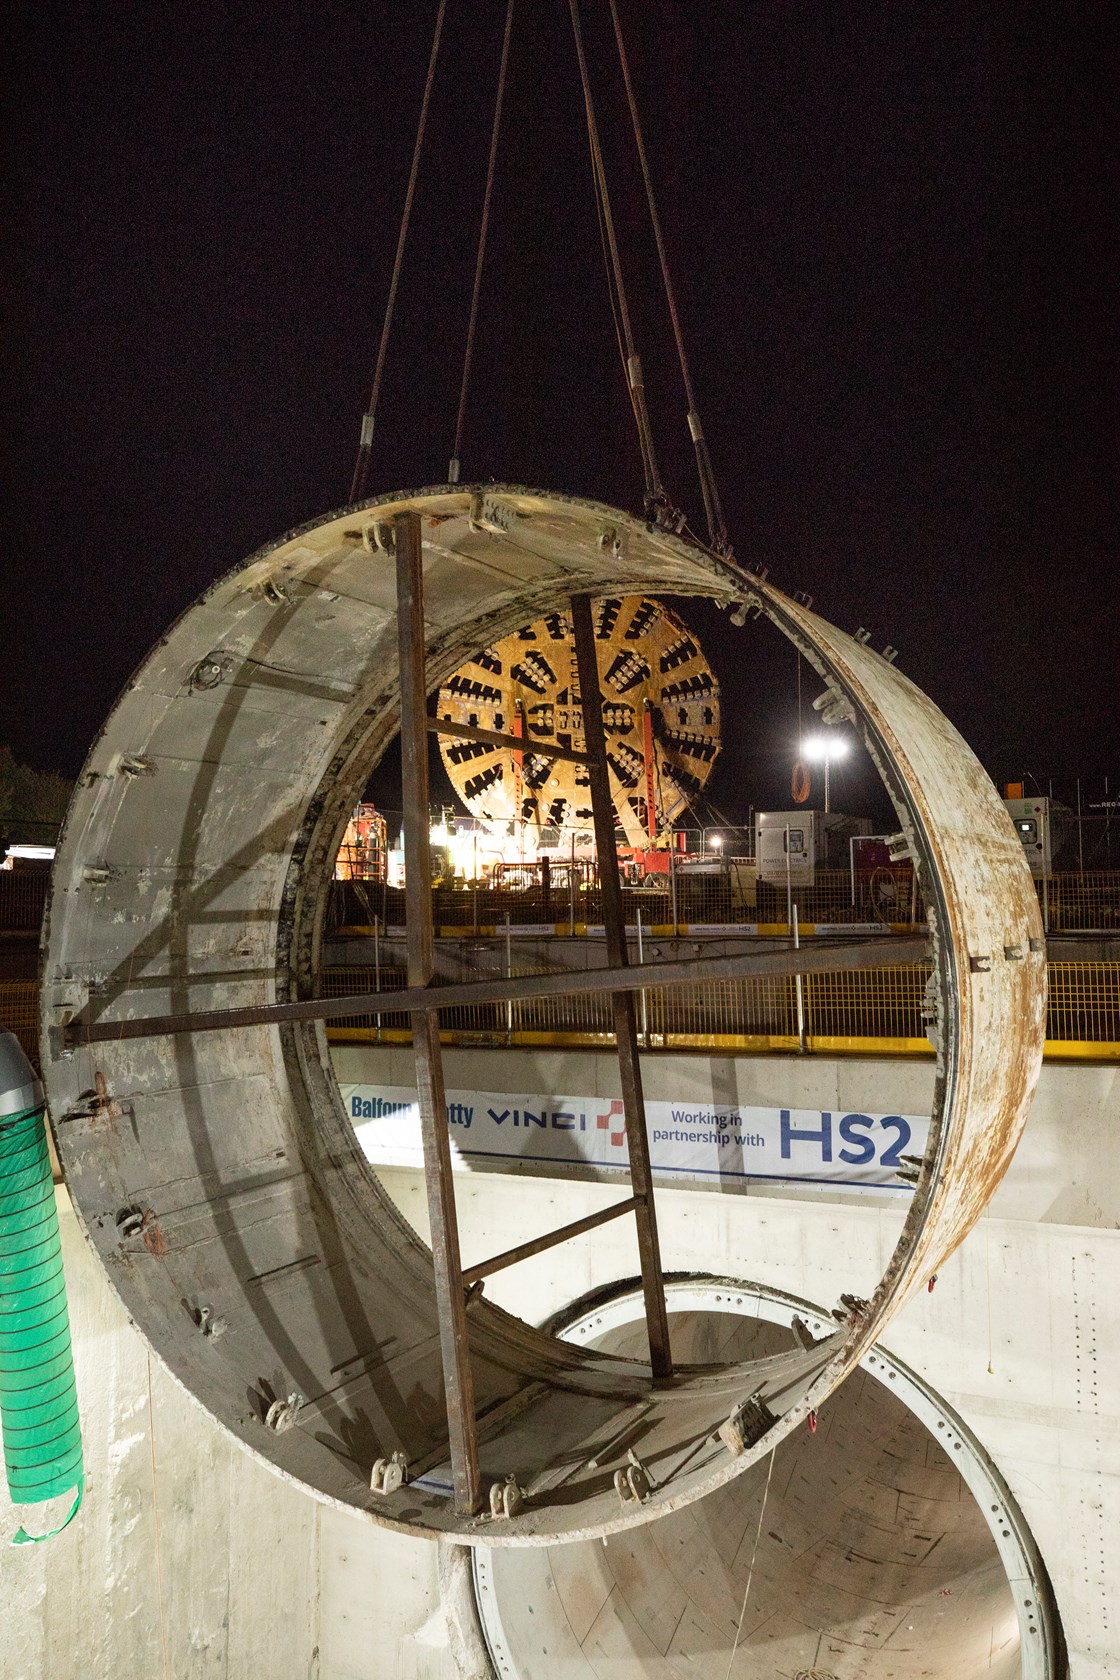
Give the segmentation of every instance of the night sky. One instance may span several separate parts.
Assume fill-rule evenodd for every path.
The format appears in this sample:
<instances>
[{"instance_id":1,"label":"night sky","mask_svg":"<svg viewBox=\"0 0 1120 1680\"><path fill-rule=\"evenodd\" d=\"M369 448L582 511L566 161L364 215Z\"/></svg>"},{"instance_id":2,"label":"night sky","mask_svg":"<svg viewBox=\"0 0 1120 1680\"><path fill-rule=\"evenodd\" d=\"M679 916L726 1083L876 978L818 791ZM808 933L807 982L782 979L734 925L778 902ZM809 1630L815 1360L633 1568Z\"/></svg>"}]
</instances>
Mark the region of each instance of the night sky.
<instances>
[{"instance_id":1,"label":"night sky","mask_svg":"<svg viewBox=\"0 0 1120 1680\"><path fill-rule=\"evenodd\" d=\"M961 727L995 778L1120 775L1117 645L1117 44L1111 7L620 0L698 395L736 552L849 630L864 624ZM434 0L288 5L77 5L38 0L5 8L7 346L4 718L0 738L33 767L74 774L127 676L170 622L214 578L281 531L344 504L368 393L435 14ZM641 509L641 472L607 302L566 0L519 0L462 476L539 485ZM370 493L442 482L451 447L504 2L451 0L372 461ZM702 526L682 397L602 0L582 0L585 28L658 447L671 493ZM723 685L727 745L711 790L721 810L785 803L797 729L796 656L765 626L739 632L707 607L688 609Z\"/></svg>"}]
</instances>

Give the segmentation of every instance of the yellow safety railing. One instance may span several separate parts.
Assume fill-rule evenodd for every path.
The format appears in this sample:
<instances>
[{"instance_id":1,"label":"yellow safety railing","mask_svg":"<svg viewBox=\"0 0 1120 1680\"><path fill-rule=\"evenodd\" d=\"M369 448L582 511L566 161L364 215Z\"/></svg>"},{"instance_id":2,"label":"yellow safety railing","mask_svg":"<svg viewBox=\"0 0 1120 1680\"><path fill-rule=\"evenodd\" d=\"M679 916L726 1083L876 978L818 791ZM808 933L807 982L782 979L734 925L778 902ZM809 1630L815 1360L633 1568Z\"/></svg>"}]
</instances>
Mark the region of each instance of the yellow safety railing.
<instances>
[{"instance_id":1,"label":"yellow safety railing","mask_svg":"<svg viewBox=\"0 0 1120 1680\"><path fill-rule=\"evenodd\" d=\"M1047 1053L1055 1057L1083 1057L1089 1047L1107 1051L1111 1059L1120 1059L1120 962L1086 962L1056 961L1048 964L1049 982Z\"/></svg>"},{"instance_id":2,"label":"yellow safety railing","mask_svg":"<svg viewBox=\"0 0 1120 1680\"><path fill-rule=\"evenodd\" d=\"M808 975L801 977L772 977L637 992L636 1015L641 1043L655 1050L703 1049L735 1053L768 1051L897 1055L931 1055L922 1015L929 964ZM441 1012L441 1035L448 1043L593 1047L613 1044L609 995L587 992L560 997L526 997L507 1003L460 1006ZM1120 1061L1120 962L1050 962L1046 1056L1051 1059ZM404 969L385 966L378 977L386 1000L381 1008L329 1024L328 1037L335 1042L406 1042L410 1037L408 1017L391 1009L392 991L404 986ZM33 1062L38 1062L38 983L30 980L0 983L0 1026L14 1032ZM374 990L377 978L373 967L324 968L319 975L320 994L327 997Z\"/></svg>"},{"instance_id":3,"label":"yellow safety railing","mask_svg":"<svg viewBox=\"0 0 1120 1680\"><path fill-rule=\"evenodd\" d=\"M896 968L850 969L831 974L804 974L800 987L794 976L720 981L637 993L634 1006L641 1043L655 1050L702 1050L843 1053L870 1055L931 1055L921 1011L930 964L901 964ZM521 998L511 1003L459 1006L439 1015L443 1039L464 1045L552 1045L560 1049L612 1044L610 999L606 993L576 993L565 998ZM1120 1060L1120 963L1049 963L1049 999L1046 1053L1051 1060ZM334 1042L409 1042L408 1016L391 1011L391 995L406 982L404 969L385 967L379 974L385 1007L330 1024L326 1035ZM0 1026L15 1034L34 1063L39 1057L39 989L33 978L0 983ZM375 989L374 968L326 968L319 975L319 990L327 999Z\"/></svg>"},{"instance_id":4,"label":"yellow safety railing","mask_svg":"<svg viewBox=\"0 0 1120 1680\"><path fill-rule=\"evenodd\" d=\"M636 1012L640 1040L651 1048L724 1050L737 1052L805 1050L810 1053L933 1054L922 1017L929 963L809 975L760 978L636 992ZM578 1047L610 1044L612 1040L609 996L579 992L565 997L525 998L508 1003L453 1008L441 1013L441 1033L448 1042ZM1120 962L1051 962L1047 1055L1054 1059L1120 1060ZM332 1023L327 1033L332 1040L406 1041L409 1036L407 1017L381 1012ZM321 972L322 995L337 996L374 987L374 972L367 968L334 968ZM383 969L381 987L394 989L403 983L403 970Z\"/></svg>"}]
</instances>

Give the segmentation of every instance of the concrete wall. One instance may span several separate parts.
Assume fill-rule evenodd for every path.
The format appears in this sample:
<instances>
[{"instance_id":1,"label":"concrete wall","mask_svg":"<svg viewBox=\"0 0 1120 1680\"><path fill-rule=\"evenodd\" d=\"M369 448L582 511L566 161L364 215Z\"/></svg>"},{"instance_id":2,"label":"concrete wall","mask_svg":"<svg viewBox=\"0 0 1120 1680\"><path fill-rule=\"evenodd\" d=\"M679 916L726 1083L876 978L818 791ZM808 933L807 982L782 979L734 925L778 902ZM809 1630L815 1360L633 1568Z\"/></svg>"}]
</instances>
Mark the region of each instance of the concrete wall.
<instances>
[{"instance_id":1,"label":"concrete wall","mask_svg":"<svg viewBox=\"0 0 1120 1680\"><path fill-rule=\"evenodd\" d=\"M0 1599L5 1611L0 1680L115 1680L122 1674L237 1680L450 1680L452 1668L437 1596L435 1547L388 1535L315 1503L243 1453L150 1360L78 1231L60 1191L89 1479L85 1506L69 1530L45 1546L0 1549ZM1120 1430L1120 1175L1117 1171L1120 1070L1048 1065L1025 1140L988 1216L924 1294L891 1326L890 1345L956 1405L997 1462L1031 1522L1054 1580L1076 1680L1120 1674ZM658 1192L665 1266L757 1278L830 1305L841 1290L865 1291L878 1279L902 1218L896 1203L809 1189L728 1195L689 1187ZM930 1069L914 1062L648 1057L650 1094L791 1105L917 1111L928 1101ZM455 1180L467 1263L615 1198L617 1186L476 1173ZM620 1221L492 1279L492 1297L535 1320L601 1281L638 1269L628 1221ZM495 1089L546 1084L608 1095L615 1091L611 1057L449 1052L448 1084ZM342 1079L407 1082L401 1067L374 1062L375 1052L345 1048L336 1053ZM396 1170L385 1181L417 1228L426 1225L419 1175ZM5 1535L17 1525L6 1505L0 1511Z\"/></svg>"},{"instance_id":2,"label":"concrete wall","mask_svg":"<svg viewBox=\"0 0 1120 1680\"><path fill-rule=\"evenodd\" d=\"M82 1510L64 1533L40 1546L7 1546L20 1517L33 1529L36 1507L12 1512L0 1477L0 1680L313 1680L453 1680L438 1594L434 1545L395 1536L317 1502L240 1449L163 1370L130 1323L79 1228L64 1189L58 1195L83 1427L87 1484Z\"/></svg>"},{"instance_id":3,"label":"concrete wall","mask_svg":"<svg viewBox=\"0 0 1120 1680\"><path fill-rule=\"evenodd\" d=\"M1037 1535L1055 1586L1076 1677L1120 1675L1120 1132L1120 1068L1047 1063L1022 1145L984 1220L942 1270L933 1293L919 1296L890 1327L889 1345L960 1410L1004 1474ZM868 1293L882 1273L904 1217L898 1199L809 1187L766 1187L731 1195L692 1186L657 1193L663 1259L666 1269L707 1270L771 1283L831 1307L841 1290ZM855 1110L917 1112L929 1106L933 1069L908 1059L645 1057L642 1063L649 1096ZM472 1173L456 1177L465 1264L611 1202L618 1186ZM634 1275L638 1268L631 1223L622 1220L495 1276L487 1285L493 1298L513 1311L539 1319L610 1275ZM447 1084L465 1088L507 1088L578 1090L605 1096L617 1094L615 1059L600 1054L452 1051L447 1054ZM390 1080L381 1052L338 1048L335 1058L341 1080ZM426 1233L422 1182L414 1172L385 1173L385 1181L413 1224ZM396 1061L391 1082L409 1082Z\"/></svg>"},{"instance_id":4,"label":"concrete wall","mask_svg":"<svg viewBox=\"0 0 1120 1680\"><path fill-rule=\"evenodd\" d=\"M990 1212L1001 1217L1115 1229L1120 1218L1120 1188L1107 1170L1116 1163L1120 1128L1120 1065L1047 1063L1028 1122L1028 1137L997 1192ZM652 1052L641 1057L646 1098L672 1100L861 1112L924 1113L932 1107L933 1063L913 1058L749 1056ZM614 1054L591 1051L447 1049L444 1053L445 1083L451 1089L573 1092L607 1098L621 1095ZM339 1082L415 1086L410 1048L337 1045L332 1054ZM784 1200L792 1196L867 1206L865 1192L759 1184L752 1185L746 1195ZM692 1184L689 1191L721 1195L744 1193Z\"/></svg>"}]
</instances>

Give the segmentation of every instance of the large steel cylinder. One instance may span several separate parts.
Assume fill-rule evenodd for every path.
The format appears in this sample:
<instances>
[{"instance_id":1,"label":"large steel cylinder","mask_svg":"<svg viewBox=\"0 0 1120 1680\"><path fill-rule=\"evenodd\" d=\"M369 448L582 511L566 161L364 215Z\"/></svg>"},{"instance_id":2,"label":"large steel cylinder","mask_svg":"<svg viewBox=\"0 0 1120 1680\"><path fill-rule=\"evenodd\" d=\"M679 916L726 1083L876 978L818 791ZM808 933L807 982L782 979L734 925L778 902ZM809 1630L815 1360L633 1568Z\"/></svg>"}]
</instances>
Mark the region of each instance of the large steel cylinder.
<instances>
[{"instance_id":1,"label":"large steel cylinder","mask_svg":"<svg viewBox=\"0 0 1120 1680\"><path fill-rule=\"evenodd\" d=\"M743 569L603 505L517 488L451 488L404 494L328 516L272 544L216 584L176 622L130 681L92 750L68 816L53 877L42 988L43 1066L55 1136L80 1219L131 1316L173 1373L246 1447L315 1493L407 1530L499 1544L607 1533L683 1504L738 1475L844 1379L909 1292L924 1282L973 1224L1013 1152L1039 1069L1044 1026L1045 960L1037 903L1017 840L988 777L947 719L895 666ZM77 1016L101 1024L295 998L308 992L317 963L329 869L349 812L400 721L394 574L380 534L385 520L407 508L422 515L429 690L493 640L565 606L572 593L690 596L757 604L822 673L835 715L851 718L880 767L929 910L938 993L939 1072L930 1142L907 1219L876 1293L814 1347L714 1369L687 1367L658 1385L644 1363L569 1346L478 1300L467 1313L483 1472L496 1482L513 1473L528 1497L518 1514L494 1520L458 1516L448 1495L447 1436L431 1256L379 1187L342 1108L321 1025L271 1025L66 1046L63 1029ZM645 1502L619 1503L608 1446L636 1415L656 1484ZM762 1434L740 1454L692 1449L752 1395L761 1399ZM370 1493L371 1464L400 1452L411 1480L387 1497Z\"/></svg>"}]
</instances>

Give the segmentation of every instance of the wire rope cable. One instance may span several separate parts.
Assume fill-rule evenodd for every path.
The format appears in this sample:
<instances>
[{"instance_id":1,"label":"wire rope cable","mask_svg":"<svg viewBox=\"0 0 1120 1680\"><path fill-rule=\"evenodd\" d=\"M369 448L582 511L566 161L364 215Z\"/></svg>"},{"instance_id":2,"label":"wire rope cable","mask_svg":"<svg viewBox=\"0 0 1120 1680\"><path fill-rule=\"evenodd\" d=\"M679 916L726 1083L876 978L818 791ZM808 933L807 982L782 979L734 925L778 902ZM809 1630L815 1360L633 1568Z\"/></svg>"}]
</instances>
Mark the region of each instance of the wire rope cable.
<instances>
[{"instance_id":1,"label":"wire rope cable","mask_svg":"<svg viewBox=\"0 0 1120 1680\"><path fill-rule=\"evenodd\" d=\"M569 9L581 81L596 197L608 255L608 287L613 286L613 297L617 302L617 317L621 327L626 382L635 418L643 465L647 517L677 529L680 522L671 506L659 474L646 401L641 361L636 349L593 100L577 0L569 0Z\"/></svg>"},{"instance_id":2,"label":"wire rope cable","mask_svg":"<svg viewBox=\"0 0 1120 1680\"><path fill-rule=\"evenodd\" d=\"M767 1473L753 1548L748 1571L745 1590L725 1680L730 1680L741 1638L749 1597L771 1482L776 1452L776 1447L771 1449Z\"/></svg>"},{"instance_id":3,"label":"wire rope cable","mask_svg":"<svg viewBox=\"0 0 1120 1680\"><path fill-rule=\"evenodd\" d=\"M488 160L487 173L480 224L461 385L452 454L448 470L448 482L459 483L461 449L487 239L501 119L504 100L510 42L514 11L514 0L507 0L507 4Z\"/></svg>"},{"instance_id":4,"label":"wire rope cable","mask_svg":"<svg viewBox=\"0 0 1120 1680\"><path fill-rule=\"evenodd\" d=\"M605 273L607 281L607 292L624 381L629 389L629 379L626 347L616 294L608 238L598 180L596 175L594 193L596 213ZM649 476L643 440L639 423L639 442L642 449L643 475L648 485Z\"/></svg>"},{"instance_id":5,"label":"wire rope cable","mask_svg":"<svg viewBox=\"0 0 1120 1680\"><path fill-rule=\"evenodd\" d=\"M427 74L418 123L392 273L368 408L362 418L360 440L352 480L349 500L352 505L365 494L374 427L392 322L417 179L446 8L446 0L439 0Z\"/></svg>"},{"instance_id":6,"label":"wire rope cable","mask_svg":"<svg viewBox=\"0 0 1120 1680\"><path fill-rule=\"evenodd\" d=\"M661 271L666 300L671 320L688 408L687 420L695 452L711 547L718 553L729 553L726 526L711 461L696 402L654 188L616 0L609 0L615 38Z\"/></svg>"}]
</instances>

